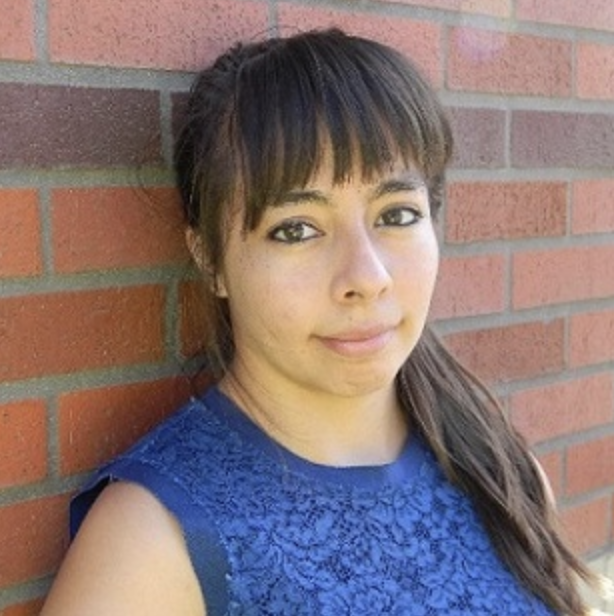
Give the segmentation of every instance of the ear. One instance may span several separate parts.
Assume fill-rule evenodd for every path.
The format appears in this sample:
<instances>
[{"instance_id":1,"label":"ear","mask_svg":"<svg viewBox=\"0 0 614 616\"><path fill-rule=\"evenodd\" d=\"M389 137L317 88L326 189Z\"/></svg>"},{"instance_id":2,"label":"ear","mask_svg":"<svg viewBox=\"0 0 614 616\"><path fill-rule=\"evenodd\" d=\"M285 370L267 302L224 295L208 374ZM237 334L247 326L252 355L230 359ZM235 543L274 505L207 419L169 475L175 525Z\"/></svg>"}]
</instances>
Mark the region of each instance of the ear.
<instances>
[{"instance_id":1,"label":"ear","mask_svg":"<svg viewBox=\"0 0 614 616\"><path fill-rule=\"evenodd\" d=\"M223 276L219 273L215 273L207 255L202 236L193 227L188 227L185 234L187 247L195 263L209 284L210 289L213 294L218 297L223 298L227 297L226 287L224 283Z\"/></svg>"},{"instance_id":2,"label":"ear","mask_svg":"<svg viewBox=\"0 0 614 616\"><path fill-rule=\"evenodd\" d=\"M185 234L186 244L191 255L199 270L203 272L206 270L206 261L203 240L200 234L192 227L187 227Z\"/></svg>"}]
</instances>

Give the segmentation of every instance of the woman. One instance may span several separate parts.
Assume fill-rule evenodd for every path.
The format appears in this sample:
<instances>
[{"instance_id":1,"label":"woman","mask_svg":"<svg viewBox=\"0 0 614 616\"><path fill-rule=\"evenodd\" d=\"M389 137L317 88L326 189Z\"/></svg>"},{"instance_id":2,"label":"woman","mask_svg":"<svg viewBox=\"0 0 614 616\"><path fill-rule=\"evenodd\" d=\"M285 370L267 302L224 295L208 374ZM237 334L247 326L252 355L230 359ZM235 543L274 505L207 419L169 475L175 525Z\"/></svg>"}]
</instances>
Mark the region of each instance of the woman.
<instances>
[{"instance_id":1,"label":"woman","mask_svg":"<svg viewBox=\"0 0 614 616\"><path fill-rule=\"evenodd\" d=\"M101 470L73 504L73 532L79 530L43 614L260 614L283 615L584 614L575 579L589 574L561 541L554 527L552 505L536 462L483 386L444 349L425 324L439 264L434 222L440 210L445 169L452 152L451 129L433 92L407 60L385 45L332 30L235 46L197 77L189 102L186 123L176 146L176 170L186 216L188 245L205 281L204 305L211 328L206 352L217 384L195 399L118 460Z\"/></svg>"}]
</instances>

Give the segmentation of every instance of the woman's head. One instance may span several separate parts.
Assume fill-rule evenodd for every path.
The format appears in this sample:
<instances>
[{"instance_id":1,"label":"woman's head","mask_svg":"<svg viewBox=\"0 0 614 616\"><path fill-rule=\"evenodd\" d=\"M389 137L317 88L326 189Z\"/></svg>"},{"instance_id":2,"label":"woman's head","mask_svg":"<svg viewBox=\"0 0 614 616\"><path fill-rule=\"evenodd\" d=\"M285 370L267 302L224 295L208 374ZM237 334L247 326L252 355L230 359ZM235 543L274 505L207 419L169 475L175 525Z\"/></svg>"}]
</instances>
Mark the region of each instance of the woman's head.
<instances>
[{"instance_id":1,"label":"woman's head","mask_svg":"<svg viewBox=\"0 0 614 616\"><path fill-rule=\"evenodd\" d=\"M433 217L440 207L444 171L451 155L452 141L450 128L435 94L413 66L397 52L377 42L347 35L335 29L233 47L197 77L188 103L186 120L175 150L175 165L188 225L198 235L210 275L219 273L224 253L226 222L238 215L245 231L256 228L265 209L291 189L306 186L332 152L333 180L340 183L357 174L369 181L400 163L417 170L427 186ZM232 341L223 303L211 301L218 309L213 345L227 357Z\"/></svg>"}]
</instances>

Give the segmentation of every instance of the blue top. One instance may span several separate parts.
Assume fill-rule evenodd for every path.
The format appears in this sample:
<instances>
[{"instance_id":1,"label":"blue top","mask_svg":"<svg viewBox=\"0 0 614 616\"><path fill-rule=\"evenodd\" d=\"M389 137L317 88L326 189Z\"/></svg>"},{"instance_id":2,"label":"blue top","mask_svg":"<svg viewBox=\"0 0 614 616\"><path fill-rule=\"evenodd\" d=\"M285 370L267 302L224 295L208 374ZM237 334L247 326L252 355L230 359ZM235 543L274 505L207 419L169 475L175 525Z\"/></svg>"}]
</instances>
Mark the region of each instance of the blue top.
<instances>
[{"instance_id":1,"label":"blue top","mask_svg":"<svg viewBox=\"0 0 614 616\"><path fill-rule=\"evenodd\" d=\"M202 400L193 400L122 456L100 470L72 503L70 531L74 534L97 495L110 480L134 481L150 490L176 517L182 526L194 567L206 598L208 616L382 616L553 615L552 611L522 587L497 556L468 498L446 480L431 452L420 437L412 437L397 460L384 466L336 468L310 463L275 442L216 388L211 388Z\"/></svg>"}]
</instances>

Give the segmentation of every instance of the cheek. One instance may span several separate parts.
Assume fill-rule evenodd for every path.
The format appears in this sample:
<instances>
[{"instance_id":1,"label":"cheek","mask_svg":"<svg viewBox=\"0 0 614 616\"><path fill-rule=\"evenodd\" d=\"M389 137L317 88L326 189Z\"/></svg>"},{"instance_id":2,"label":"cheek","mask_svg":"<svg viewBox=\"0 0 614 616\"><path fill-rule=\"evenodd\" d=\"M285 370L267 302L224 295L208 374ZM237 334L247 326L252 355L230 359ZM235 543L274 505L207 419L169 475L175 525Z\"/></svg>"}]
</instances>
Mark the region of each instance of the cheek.
<instances>
[{"instance_id":1,"label":"cheek","mask_svg":"<svg viewBox=\"0 0 614 616\"><path fill-rule=\"evenodd\" d=\"M305 299L309 292L309 281L295 270L289 271L279 263L272 263L265 252L257 258L250 255L243 255L226 265L225 278L231 316L237 327L246 326L263 330L279 330L296 321L300 314L305 308Z\"/></svg>"},{"instance_id":2,"label":"cheek","mask_svg":"<svg viewBox=\"0 0 614 616\"><path fill-rule=\"evenodd\" d=\"M428 311L435 288L439 267L439 253L437 241L427 237L418 244L414 245L411 255L406 255L400 272L397 278L406 307L421 313Z\"/></svg>"},{"instance_id":3,"label":"cheek","mask_svg":"<svg viewBox=\"0 0 614 616\"><path fill-rule=\"evenodd\" d=\"M420 284L420 286L428 289L434 287L439 268L439 245L435 235L434 231L429 230L417 243L414 248L413 256L407 268L407 276L411 279L413 271L413 276Z\"/></svg>"}]
</instances>

